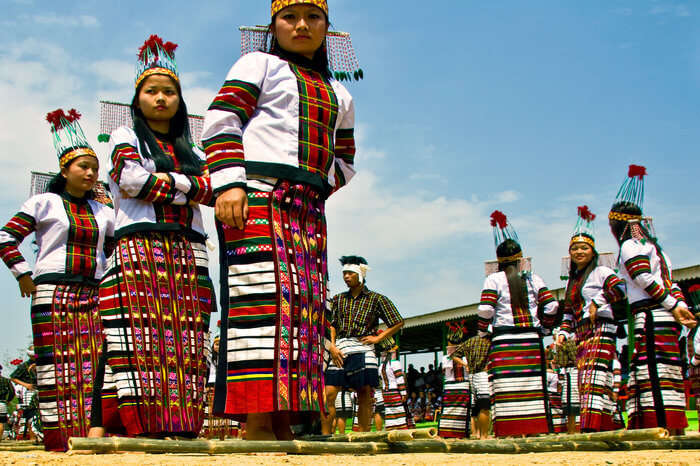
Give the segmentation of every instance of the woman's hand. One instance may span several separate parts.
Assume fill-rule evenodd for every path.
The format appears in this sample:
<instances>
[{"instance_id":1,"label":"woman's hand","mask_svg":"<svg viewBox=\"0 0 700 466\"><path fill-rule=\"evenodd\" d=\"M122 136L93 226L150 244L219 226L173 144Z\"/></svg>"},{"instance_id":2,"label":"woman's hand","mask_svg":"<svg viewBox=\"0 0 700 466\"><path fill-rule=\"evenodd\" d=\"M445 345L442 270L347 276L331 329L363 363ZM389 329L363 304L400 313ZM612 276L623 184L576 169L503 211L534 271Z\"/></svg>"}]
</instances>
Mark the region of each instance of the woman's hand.
<instances>
[{"instance_id":1,"label":"woman's hand","mask_svg":"<svg viewBox=\"0 0 700 466\"><path fill-rule=\"evenodd\" d=\"M170 177L168 173L160 172L156 172L151 174L160 180L166 182L170 182Z\"/></svg>"},{"instance_id":2,"label":"woman's hand","mask_svg":"<svg viewBox=\"0 0 700 466\"><path fill-rule=\"evenodd\" d=\"M689 310L687 306L682 302L678 302L677 304L671 311L674 318L678 323L689 328L694 328L697 324L693 314Z\"/></svg>"},{"instance_id":3,"label":"woman's hand","mask_svg":"<svg viewBox=\"0 0 700 466\"><path fill-rule=\"evenodd\" d=\"M589 312L591 324L595 325L598 307L595 302L591 301L589 308Z\"/></svg>"},{"instance_id":4,"label":"woman's hand","mask_svg":"<svg viewBox=\"0 0 700 466\"><path fill-rule=\"evenodd\" d=\"M221 222L229 226L243 230L248 216L248 202L246 193L243 188L236 187L228 190L218 195L215 206L215 215Z\"/></svg>"},{"instance_id":5,"label":"woman's hand","mask_svg":"<svg viewBox=\"0 0 700 466\"><path fill-rule=\"evenodd\" d=\"M27 274L19 278L18 282L22 297L29 297L33 295L36 291L36 286L32 279L31 275Z\"/></svg>"}]
</instances>

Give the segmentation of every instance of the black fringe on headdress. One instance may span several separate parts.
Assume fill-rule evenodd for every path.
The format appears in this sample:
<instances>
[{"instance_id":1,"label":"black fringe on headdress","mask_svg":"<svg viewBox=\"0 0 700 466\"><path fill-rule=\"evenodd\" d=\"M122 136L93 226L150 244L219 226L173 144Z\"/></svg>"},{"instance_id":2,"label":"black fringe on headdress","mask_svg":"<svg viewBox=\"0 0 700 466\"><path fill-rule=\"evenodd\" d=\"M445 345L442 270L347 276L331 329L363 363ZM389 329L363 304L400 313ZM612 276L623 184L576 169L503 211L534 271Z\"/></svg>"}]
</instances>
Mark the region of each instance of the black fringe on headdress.
<instances>
[{"instance_id":1,"label":"black fringe on headdress","mask_svg":"<svg viewBox=\"0 0 700 466\"><path fill-rule=\"evenodd\" d=\"M350 264L358 265L365 264L363 265L368 265L368 263L366 259L360 256L350 255L352 256L342 256L339 260L342 266L343 265Z\"/></svg>"}]
</instances>

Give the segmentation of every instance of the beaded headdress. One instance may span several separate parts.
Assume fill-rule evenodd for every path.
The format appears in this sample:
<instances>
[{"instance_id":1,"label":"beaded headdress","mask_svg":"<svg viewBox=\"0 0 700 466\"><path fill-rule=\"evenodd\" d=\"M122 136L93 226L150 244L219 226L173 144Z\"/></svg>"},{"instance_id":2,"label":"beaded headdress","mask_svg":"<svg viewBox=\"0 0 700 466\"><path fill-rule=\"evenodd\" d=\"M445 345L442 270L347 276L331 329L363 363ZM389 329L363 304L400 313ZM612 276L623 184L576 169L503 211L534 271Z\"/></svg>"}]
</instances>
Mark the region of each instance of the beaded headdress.
<instances>
[{"instance_id":1,"label":"beaded headdress","mask_svg":"<svg viewBox=\"0 0 700 466\"><path fill-rule=\"evenodd\" d=\"M164 42L158 35L151 35L139 49L135 85L136 88L146 77L156 74L167 75L177 82L179 82L179 78L174 53L178 45L171 42Z\"/></svg>"},{"instance_id":2,"label":"beaded headdress","mask_svg":"<svg viewBox=\"0 0 700 466\"><path fill-rule=\"evenodd\" d=\"M578 206L578 217L570 243L570 246L576 243L582 242L588 244L591 248L595 249L595 242L593 222L597 216L589 210L588 206Z\"/></svg>"},{"instance_id":3,"label":"beaded headdress","mask_svg":"<svg viewBox=\"0 0 700 466\"><path fill-rule=\"evenodd\" d=\"M512 262L523 258L523 254L519 242L517 234L508 220L505 214L496 209L491 215L490 223L493 228L494 242L497 250L498 262L503 263ZM507 250L504 256L501 254L500 250Z\"/></svg>"},{"instance_id":4,"label":"beaded headdress","mask_svg":"<svg viewBox=\"0 0 700 466\"><path fill-rule=\"evenodd\" d=\"M60 168L62 168L78 157L85 156L98 157L88 142L78 121L82 115L73 108L66 113L61 108L51 112L46 115L46 120L50 123L54 146L57 152Z\"/></svg>"}]
</instances>

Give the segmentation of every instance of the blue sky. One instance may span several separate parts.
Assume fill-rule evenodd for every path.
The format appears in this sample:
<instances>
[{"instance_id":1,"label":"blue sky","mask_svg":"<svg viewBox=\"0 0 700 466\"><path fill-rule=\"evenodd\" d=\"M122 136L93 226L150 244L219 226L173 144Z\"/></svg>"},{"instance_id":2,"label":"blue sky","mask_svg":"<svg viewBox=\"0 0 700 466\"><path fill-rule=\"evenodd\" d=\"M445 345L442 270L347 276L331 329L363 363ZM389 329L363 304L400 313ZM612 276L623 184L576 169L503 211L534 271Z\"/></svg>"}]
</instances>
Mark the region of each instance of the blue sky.
<instances>
[{"instance_id":1,"label":"blue sky","mask_svg":"<svg viewBox=\"0 0 700 466\"><path fill-rule=\"evenodd\" d=\"M630 163L648 166L646 213L654 217L657 230L676 267L700 263L696 241L699 224L696 185L699 171L700 6L691 2L657 1L498 1L372 2L364 0L329 0L334 28L350 32L366 79L347 86L357 102L357 178L328 201L329 253L332 292L344 290L336 258L344 254L363 254L370 262L369 286L391 297L406 317L478 301L483 278L483 262L495 256L488 216L496 207L509 215L536 270L552 288L560 287L559 270L575 220L576 206L586 203L601 217L597 227L599 250L615 250L604 218ZM163 1L110 3L91 1L57 4L28 0L4 0L0 31L0 142L2 149L0 221L7 222L28 195L29 170L53 170L57 164L44 115L57 107L80 109L84 126L106 166L105 146L97 144L98 100L131 100L136 51L151 32L180 44L177 55L186 101L192 113L203 113L239 54L239 25L263 24L269 20L268 0ZM8 272L0 280L0 293L6 302L0 328L0 361L14 357L30 340L29 301L20 299L16 282Z\"/></svg>"}]
</instances>

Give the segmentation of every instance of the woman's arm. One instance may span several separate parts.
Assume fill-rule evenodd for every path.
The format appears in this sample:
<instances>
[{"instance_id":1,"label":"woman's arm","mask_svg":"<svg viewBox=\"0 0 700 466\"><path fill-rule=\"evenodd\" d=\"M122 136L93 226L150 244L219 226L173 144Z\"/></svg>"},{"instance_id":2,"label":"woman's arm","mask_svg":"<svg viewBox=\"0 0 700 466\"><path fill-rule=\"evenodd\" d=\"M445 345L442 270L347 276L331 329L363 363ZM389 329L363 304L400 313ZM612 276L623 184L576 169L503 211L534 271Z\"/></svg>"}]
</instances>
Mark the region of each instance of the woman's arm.
<instances>
[{"instance_id":1,"label":"woman's arm","mask_svg":"<svg viewBox=\"0 0 700 466\"><path fill-rule=\"evenodd\" d=\"M34 197L25 202L18 213L0 230L0 255L7 266L18 281L22 297L29 297L36 289L31 276L32 272L28 263L19 250L19 244L29 235L35 231L36 227L36 208L37 198Z\"/></svg>"}]
</instances>

